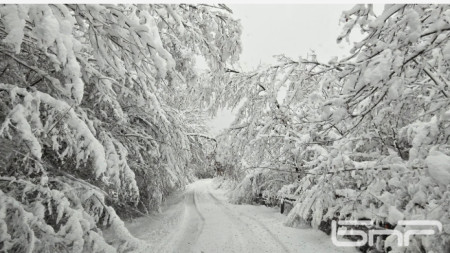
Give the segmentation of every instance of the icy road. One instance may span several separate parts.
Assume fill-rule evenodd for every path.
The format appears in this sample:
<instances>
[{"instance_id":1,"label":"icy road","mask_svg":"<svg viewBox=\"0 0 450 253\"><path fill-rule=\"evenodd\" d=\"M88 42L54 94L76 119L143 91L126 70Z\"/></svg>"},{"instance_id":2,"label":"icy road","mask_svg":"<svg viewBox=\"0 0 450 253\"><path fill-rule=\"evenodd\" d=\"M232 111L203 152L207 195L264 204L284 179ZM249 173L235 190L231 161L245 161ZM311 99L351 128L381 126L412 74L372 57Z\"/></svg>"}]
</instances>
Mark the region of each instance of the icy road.
<instances>
[{"instance_id":1,"label":"icy road","mask_svg":"<svg viewBox=\"0 0 450 253\"><path fill-rule=\"evenodd\" d=\"M234 205L227 202L225 192L215 187L212 179L198 181L190 185L184 193L173 197L164 208L161 214L154 216L137 219L126 225L132 234L150 244L153 252L176 252L184 253L193 252L200 253L237 252L241 253L250 252L300 252L305 253L312 252L316 253L343 252L358 252L354 249L344 248L338 248L332 244L330 237L322 232L311 229L298 229L287 227L282 224L285 217L279 213L279 209L247 205Z\"/></svg>"}]
</instances>

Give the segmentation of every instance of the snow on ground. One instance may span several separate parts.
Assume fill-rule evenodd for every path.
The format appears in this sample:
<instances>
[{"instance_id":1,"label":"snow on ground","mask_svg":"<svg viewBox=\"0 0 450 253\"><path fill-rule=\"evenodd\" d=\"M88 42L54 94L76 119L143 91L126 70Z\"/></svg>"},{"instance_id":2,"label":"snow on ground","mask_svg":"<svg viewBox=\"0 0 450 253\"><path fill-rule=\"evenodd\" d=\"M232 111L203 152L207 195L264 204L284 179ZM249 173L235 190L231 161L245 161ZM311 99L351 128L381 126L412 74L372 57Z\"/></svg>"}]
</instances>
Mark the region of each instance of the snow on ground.
<instances>
[{"instance_id":1,"label":"snow on ground","mask_svg":"<svg viewBox=\"0 0 450 253\"><path fill-rule=\"evenodd\" d=\"M212 179L198 181L188 186L184 194L180 193L172 196L164 207L162 213L148 217L139 218L127 224L127 227L133 235L151 244L152 252L180 252L184 253L191 252L201 253L230 252L292 252L313 253L350 252L358 252L353 248L338 248L332 244L330 237L320 231L309 229L300 229L283 226L284 215L280 214L278 208L268 208L264 206L240 205L234 205L227 202L225 190L216 189Z\"/></svg>"}]
</instances>

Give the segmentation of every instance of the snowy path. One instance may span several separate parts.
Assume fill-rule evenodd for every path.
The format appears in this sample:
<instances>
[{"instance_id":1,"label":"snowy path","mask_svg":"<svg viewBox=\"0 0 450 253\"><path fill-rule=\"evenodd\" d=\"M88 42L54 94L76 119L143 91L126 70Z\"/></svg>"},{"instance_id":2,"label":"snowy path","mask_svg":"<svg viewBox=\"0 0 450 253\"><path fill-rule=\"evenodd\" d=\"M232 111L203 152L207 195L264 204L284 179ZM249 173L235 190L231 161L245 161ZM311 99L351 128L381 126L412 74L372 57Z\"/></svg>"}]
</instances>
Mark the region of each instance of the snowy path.
<instances>
[{"instance_id":1,"label":"snowy path","mask_svg":"<svg viewBox=\"0 0 450 253\"><path fill-rule=\"evenodd\" d=\"M166 208L162 214L149 218L142 218L126 225L132 234L150 243L154 252L194 252L198 253L233 252L301 252L305 253L312 252L316 253L327 252L356 252L355 249L336 248L331 242L330 237L319 231L308 229L296 229L288 227L282 225L284 216L278 213L278 209L246 205L233 205L227 202L224 191L215 189L211 180L200 180L190 185L184 195L175 196Z\"/></svg>"}]
</instances>

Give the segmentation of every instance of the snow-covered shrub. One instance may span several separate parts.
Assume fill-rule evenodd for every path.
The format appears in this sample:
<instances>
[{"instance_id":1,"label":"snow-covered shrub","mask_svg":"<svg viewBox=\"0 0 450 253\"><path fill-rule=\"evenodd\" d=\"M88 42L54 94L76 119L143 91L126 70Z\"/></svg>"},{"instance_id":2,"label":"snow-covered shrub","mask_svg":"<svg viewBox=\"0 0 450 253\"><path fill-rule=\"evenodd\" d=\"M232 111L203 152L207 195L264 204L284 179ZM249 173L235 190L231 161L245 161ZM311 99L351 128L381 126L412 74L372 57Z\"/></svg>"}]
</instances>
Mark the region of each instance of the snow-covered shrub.
<instances>
[{"instance_id":1,"label":"snow-covered shrub","mask_svg":"<svg viewBox=\"0 0 450 253\"><path fill-rule=\"evenodd\" d=\"M230 201L234 203L241 204L245 203L250 204L255 203L255 199L259 197L266 199L265 203L271 205L277 205L279 197L277 193L278 193L280 189L287 182L280 175L264 169L255 169L248 172L244 179L240 181L230 193Z\"/></svg>"},{"instance_id":2,"label":"snow-covered shrub","mask_svg":"<svg viewBox=\"0 0 450 253\"><path fill-rule=\"evenodd\" d=\"M235 188L230 195L230 199L233 203L240 204L247 203L245 204L250 204L254 203L254 199L261 193L260 184L264 182L263 180L261 171L254 170L254 172L250 172Z\"/></svg>"}]
</instances>

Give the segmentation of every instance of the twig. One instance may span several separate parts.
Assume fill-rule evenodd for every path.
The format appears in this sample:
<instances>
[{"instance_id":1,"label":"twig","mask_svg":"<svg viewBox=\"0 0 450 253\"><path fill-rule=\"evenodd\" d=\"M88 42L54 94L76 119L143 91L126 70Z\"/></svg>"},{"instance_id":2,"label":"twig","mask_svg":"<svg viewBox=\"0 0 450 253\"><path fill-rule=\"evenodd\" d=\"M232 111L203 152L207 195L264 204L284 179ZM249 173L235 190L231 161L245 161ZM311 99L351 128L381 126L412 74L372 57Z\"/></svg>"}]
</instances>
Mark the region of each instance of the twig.
<instances>
[{"instance_id":1,"label":"twig","mask_svg":"<svg viewBox=\"0 0 450 253\"><path fill-rule=\"evenodd\" d=\"M49 130L50 131L47 131L46 135L48 135L51 131L67 114L73 107L73 103L67 110L67 111L60 116L60 117Z\"/></svg>"},{"instance_id":2,"label":"twig","mask_svg":"<svg viewBox=\"0 0 450 253\"><path fill-rule=\"evenodd\" d=\"M5 73L9 66L9 62L5 67L1 74L0 73L0 77L2 77L4 73Z\"/></svg>"}]
</instances>

